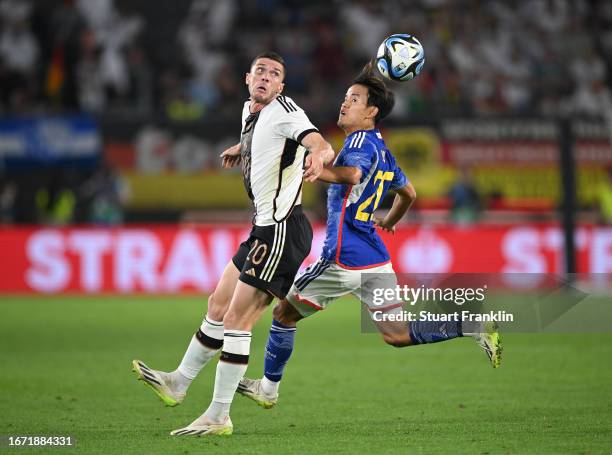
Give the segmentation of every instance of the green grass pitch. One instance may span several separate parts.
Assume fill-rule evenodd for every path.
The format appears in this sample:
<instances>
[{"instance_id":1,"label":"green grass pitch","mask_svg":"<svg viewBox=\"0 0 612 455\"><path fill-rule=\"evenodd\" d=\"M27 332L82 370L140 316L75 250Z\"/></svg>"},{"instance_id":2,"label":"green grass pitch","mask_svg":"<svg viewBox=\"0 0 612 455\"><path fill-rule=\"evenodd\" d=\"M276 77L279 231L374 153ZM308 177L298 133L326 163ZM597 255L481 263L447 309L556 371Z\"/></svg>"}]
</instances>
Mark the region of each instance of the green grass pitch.
<instances>
[{"instance_id":1,"label":"green grass pitch","mask_svg":"<svg viewBox=\"0 0 612 455\"><path fill-rule=\"evenodd\" d=\"M286 371L278 407L265 411L239 395L232 406L233 437L173 438L167 434L201 414L210 401L216 360L195 380L183 405L169 409L131 373L131 360L138 357L158 369L174 370L204 313L205 297L22 297L0 296L0 435L71 435L77 439L75 449L0 449L8 453L268 454L367 453L459 453L480 454L513 453L612 453L612 334L505 334L503 367L493 371L484 355L470 338L432 345L398 349L385 345L377 334L361 334L358 302L343 299L324 313L303 322L298 330L294 355ZM271 316L269 310L254 332L249 377L260 377L263 361L263 349Z\"/></svg>"}]
</instances>

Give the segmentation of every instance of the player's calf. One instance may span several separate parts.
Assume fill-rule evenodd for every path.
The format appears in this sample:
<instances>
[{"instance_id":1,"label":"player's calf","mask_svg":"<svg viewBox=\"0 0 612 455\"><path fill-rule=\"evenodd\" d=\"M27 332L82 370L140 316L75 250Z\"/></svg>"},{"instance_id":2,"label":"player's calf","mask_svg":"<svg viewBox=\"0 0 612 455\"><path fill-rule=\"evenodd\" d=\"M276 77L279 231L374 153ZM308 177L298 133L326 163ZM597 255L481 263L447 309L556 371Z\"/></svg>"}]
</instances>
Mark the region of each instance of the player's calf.
<instances>
[{"instance_id":1,"label":"player's calf","mask_svg":"<svg viewBox=\"0 0 612 455\"><path fill-rule=\"evenodd\" d=\"M397 348L403 347L410 346L412 343L407 331L404 333L382 333L383 340L388 344L394 347L399 347Z\"/></svg>"},{"instance_id":2,"label":"player's calf","mask_svg":"<svg viewBox=\"0 0 612 455\"><path fill-rule=\"evenodd\" d=\"M411 339L408 327L405 322L394 320L374 320L375 323L385 343L395 347L405 347L414 344ZM395 309L388 313L399 311Z\"/></svg>"},{"instance_id":3,"label":"player's calf","mask_svg":"<svg viewBox=\"0 0 612 455\"><path fill-rule=\"evenodd\" d=\"M502 345L498 327L496 323L475 323L471 324L447 321L442 322L434 321L412 321L407 324L400 322L377 322L377 326L385 342L395 347L402 347L414 345L437 343L465 336L472 337L487 355L494 369L501 365Z\"/></svg>"}]
</instances>

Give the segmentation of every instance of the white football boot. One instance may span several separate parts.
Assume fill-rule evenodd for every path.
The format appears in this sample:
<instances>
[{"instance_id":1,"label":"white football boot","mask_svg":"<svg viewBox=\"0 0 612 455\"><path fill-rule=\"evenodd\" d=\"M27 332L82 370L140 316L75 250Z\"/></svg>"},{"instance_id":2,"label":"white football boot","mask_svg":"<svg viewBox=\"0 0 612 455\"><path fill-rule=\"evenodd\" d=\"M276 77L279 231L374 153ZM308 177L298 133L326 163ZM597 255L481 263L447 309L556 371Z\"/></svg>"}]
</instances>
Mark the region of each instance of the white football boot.
<instances>
[{"instance_id":1,"label":"white football boot","mask_svg":"<svg viewBox=\"0 0 612 455\"><path fill-rule=\"evenodd\" d=\"M233 433L233 425L229 415L223 424L208 423L200 423L196 420L186 427L175 430L169 434L173 436L198 436L213 435L228 436Z\"/></svg>"},{"instance_id":2,"label":"white football boot","mask_svg":"<svg viewBox=\"0 0 612 455\"><path fill-rule=\"evenodd\" d=\"M137 375L139 380L141 380L152 389L161 400L168 406L173 407L178 405L184 400L186 393L180 393L173 390L171 378L169 374L167 373L151 369L143 362L139 360L133 360L133 370Z\"/></svg>"},{"instance_id":3,"label":"white football boot","mask_svg":"<svg viewBox=\"0 0 612 455\"><path fill-rule=\"evenodd\" d=\"M261 379L257 379L255 380L243 377L240 381L237 390L238 393L254 401L260 406L266 409L270 409L276 405L278 400L278 395L274 396L269 396L264 393L261 384Z\"/></svg>"}]
</instances>

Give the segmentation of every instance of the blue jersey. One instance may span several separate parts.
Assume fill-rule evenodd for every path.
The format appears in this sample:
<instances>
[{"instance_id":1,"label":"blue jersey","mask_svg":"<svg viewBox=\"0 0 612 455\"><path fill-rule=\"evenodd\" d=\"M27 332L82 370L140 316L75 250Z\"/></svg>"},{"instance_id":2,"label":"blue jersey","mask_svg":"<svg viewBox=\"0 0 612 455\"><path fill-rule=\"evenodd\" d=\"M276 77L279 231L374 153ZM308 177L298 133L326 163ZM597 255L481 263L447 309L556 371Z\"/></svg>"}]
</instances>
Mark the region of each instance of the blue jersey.
<instances>
[{"instance_id":1,"label":"blue jersey","mask_svg":"<svg viewBox=\"0 0 612 455\"><path fill-rule=\"evenodd\" d=\"M342 149L334 162L334 166L348 166L360 168L362 175L359 183L355 185L339 184L331 184L328 190L328 213L327 230L322 257L345 268L354 269L368 268L382 265L390 261L390 256L373 223L373 214L389 189L395 190L407 186L408 180L387 148L378 129L354 131L346 138Z\"/></svg>"}]
</instances>

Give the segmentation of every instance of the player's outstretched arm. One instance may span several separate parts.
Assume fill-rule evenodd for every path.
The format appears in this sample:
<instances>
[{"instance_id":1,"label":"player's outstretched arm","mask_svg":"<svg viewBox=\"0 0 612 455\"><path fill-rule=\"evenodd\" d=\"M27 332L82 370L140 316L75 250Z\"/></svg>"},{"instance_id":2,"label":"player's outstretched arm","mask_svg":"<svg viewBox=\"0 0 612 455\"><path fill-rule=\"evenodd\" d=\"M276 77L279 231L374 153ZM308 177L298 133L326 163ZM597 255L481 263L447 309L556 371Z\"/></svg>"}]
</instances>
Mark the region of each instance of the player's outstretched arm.
<instances>
[{"instance_id":1,"label":"player's outstretched arm","mask_svg":"<svg viewBox=\"0 0 612 455\"><path fill-rule=\"evenodd\" d=\"M395 191L397 192L392 206L386 216L382 219L374 217L374 224L389 232L395 232L395 226L408 210L416 199L416 192L412 184L408 183L407 185Z\"/></svg>"},{"instance_id":2,"label":"player's outstretched arm","mask_svg":"<svg viewBox=\"0 0 612 455\"><path fill-rule=\"evenodd\" d=\"M223 151L220 156L222 159L222 168L230 168L240 164L241 159L240 148L240 143L239 143Z\"/></svg>"},{"instance_id":3,"label":"player's outstretched arm","mask_svg":"<svg viewBox=\"0 0 612 455\"><path fill-rule=\"evenodd\" d=\"M338 167L324 168L318 178L318 180L329 183L334 183L355 185L359 183L362 175L362 171L359 168L350 166L336 166Z\"/></svg>"},{"instance_id":4,"label":"player's outstretched arm","mask_svg":"<svg viewBox=\"0 0 612 455\"><path fill-rule=\"evenodd\" d=\"M301 142L302 145L307 148L310 153L307 155L305 163L304 178L307 182L314 182L322 171L324 165L330 162L334 159L334 151L330 144L322 137L320 133L313 131L304 137Z\"/></svg>"}]
</instances>

